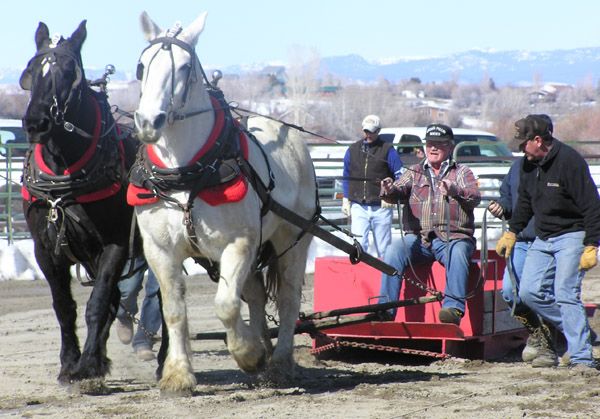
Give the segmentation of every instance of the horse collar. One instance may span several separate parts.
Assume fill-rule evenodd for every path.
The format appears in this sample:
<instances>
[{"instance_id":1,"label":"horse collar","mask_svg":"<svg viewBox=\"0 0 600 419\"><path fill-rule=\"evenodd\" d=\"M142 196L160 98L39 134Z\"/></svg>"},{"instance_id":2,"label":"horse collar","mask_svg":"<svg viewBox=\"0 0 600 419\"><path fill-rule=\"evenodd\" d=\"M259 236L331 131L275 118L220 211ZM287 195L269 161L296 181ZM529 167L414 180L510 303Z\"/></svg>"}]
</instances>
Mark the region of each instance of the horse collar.
<instances>
[{"instance_id":1,"label":"horse collar","mask_svg":"<svg viewBox=\"0 0 600 419\"><path fill-rule=\"evenodd\" d=\"M217 141L222 137L222 134L226 126L225 121L226 119L224 110L218 100L211 96L210 98L215 114L215 121L212 130L203 146L199 149L186 166L191 166L198 163L203 156L216 145ZM147 147L147 153L151 163L160 168L166 168L166 166L157 154L154 146L150 144Z\"/></svg>"},{"instance_id":2,"label":"horse collar","mask_svg":"<svg viewBox=\"0 0 600 419\"><path fill-rule=\"evenodd\" d=\"M79 159L64 169L62 173L55 173L43 158L43 144L37 144L28 152L24 169L22 195L25 200L32 201L39 199L49 202L53 202L58 198L62 206L73 202L84 203L105 199L115 194L120 190L124 177L124 145L115 138L100 135L105 117L110 115L110 109L102 109L94 97L96 122L90 144Z\"/></svg>"},{"instance_id":3,"label":"horse collar","mask_svg":"<svg viewBox=\"0 0 600 419\"><path fill-rule=\"evenodd\" d=\"M42 172L52 176L73 174L82 169L89 161L93 156L98 145L100 135L100 131L102 123L102 119L98 102L94 99L92 99L96 121L92 136L91 141L87 149L79 160L67 167L62 174L55 173L49 168L44 160L42 152L43 148L43 144L35 144L34 151L34 155L35 163Z\"/></svg>"}]
</instances>

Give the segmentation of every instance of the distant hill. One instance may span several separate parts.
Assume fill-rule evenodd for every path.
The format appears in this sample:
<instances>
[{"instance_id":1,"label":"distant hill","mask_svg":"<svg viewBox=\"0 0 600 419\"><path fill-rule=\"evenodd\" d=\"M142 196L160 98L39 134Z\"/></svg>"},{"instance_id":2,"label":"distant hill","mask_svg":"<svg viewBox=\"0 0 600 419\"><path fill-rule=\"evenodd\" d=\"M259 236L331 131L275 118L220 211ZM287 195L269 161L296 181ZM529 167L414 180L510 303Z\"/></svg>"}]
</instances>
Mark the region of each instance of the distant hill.
<instances>
[{"instance_id":1,"label":"distant hill","mask_svg":"<svg viewBox=\"0 0 600 419\"><path fill-rule=\"evenodd\" d=\"M600 47L566 50L557 50L540 52L514 51L495 52L489 51L473 50L436 58L408 59L400 59L392 63L380 64L370 63L361 57L356 55L322 58L321 64L323 72L354 80L369 82L384 78L392 82L418 77L422 82L447 81L455 79L461 83L479 83L486 77L491 77L497 85L508 85L531 84L536 77L540 81L576 84L590 78L596 83L600 72Z\"/></svg>"},{"instance_id":2,"label":"distant hill","mask_svg":"<svg viewBox=\"0 0 600 419\"><path fill-rule=\"evenodd\" d=\"M455 80L461 83L477 83L490 76L498 86L531 84L535 78L539 81L575 84L591 79L596 84L600 73L600 47L558 50L537 52L529 51L495 51L471 50L446 56L415 59L399 59L392 62L380 63L370 62L358 55L327 57L321 59L321 74L330 74L345 81L373 82L383 78L393 82L417 77L423 82L439 82ZM22 69L0 69L0 84L17 84ZM260 66L253 65L251 69L240 64L220 69L226 74L241 74L257 70ZM118 69L117 73L111 77L115 80L129 80L134 76L132 71L123 72ZM103 73L101 69L86 69L86 76L92 79Z\"/></svg>"}]
</instances>

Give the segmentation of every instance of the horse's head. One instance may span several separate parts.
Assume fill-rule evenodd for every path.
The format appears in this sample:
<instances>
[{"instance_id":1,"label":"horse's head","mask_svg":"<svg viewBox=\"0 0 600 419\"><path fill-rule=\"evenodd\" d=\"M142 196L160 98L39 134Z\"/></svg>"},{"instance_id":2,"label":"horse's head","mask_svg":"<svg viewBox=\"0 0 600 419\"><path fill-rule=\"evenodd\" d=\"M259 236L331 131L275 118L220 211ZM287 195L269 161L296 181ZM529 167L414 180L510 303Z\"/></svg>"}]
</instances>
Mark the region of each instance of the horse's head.
<instances>
[{"instance_id":1,"label":"horse's head","mask_svg":"<svg viewBox=\"0 0 600 419\"><path fill-rule=\"evenodd\" d=\"M61 36L50 39L48 28L44 23L40 22L35 34L36 52L21 75L20 84L23 89L31 91L31 97L23 120L23 124L31 142L46 142L49 133L56 127L62 127L66 114L70 111L76 112L80 102L82 89L85 85L85 78L81 60L81 48L86 36L86 23L84 19L73 33L70 38L65 39Z\"/></svg>"},{"instance_id":2,"label":"horse's head","mask_svg":"<svg viewBox=\"0 0 600 419\"><path fill-rule=\"evenodd\" d=\"M167 125L171 125L186 117L187 103L196 111L203 106L209 111L210 101L202 84L202 78L206 78L195 52L195 48L199 35L203 31L207 12L200 15L189 27L182 28L178 23L164 32L144 11L141 16L141 26L145 37L150 43L142 52L138 62L137 77L141 84L141 95L138 107L135 113L135 123L139 139L149 143L154 143L161 137L163 128Z\"/></svg>"}]
</instances>

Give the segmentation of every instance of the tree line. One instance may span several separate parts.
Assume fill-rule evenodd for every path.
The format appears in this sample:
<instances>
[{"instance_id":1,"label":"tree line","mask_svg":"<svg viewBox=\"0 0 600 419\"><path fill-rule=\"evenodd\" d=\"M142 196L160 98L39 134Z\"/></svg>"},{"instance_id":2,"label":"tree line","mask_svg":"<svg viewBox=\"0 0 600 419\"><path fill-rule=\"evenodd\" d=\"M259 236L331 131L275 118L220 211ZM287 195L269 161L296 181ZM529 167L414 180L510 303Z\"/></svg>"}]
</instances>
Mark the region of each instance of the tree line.
<instances>
[{"instance_id":1,"label":"tree line","mask_svg":"<svg viewBox=\"0 0 600 419\"><path fill-rule=\"evenodd\" d=\"M564 86L543 96L542 82L535 82L529 87L511 86L497 87L489 77L477 84L462 84L454 80L438 83L423 83L416 76L394 84L384 79L368 84L337 79L331 75L319 76L319 59L315 58L295 61L279 75L259 73L240 75L225 75L219 84L227 100L237 102L241 107L298 125L308 130L338 141L354 140L360 138L360 123L366 114L379 114L384 126L422 126L434 122L444 122L453 127L477 128L492 132L514 149L512 141L514 121L530 113L545 113L553 118L556 138L571 141L600 139L600 110L597 104L600 93L591 81L583 81L575 86ZM131 81L126 84L113 82L109 86L110 103L130 112L136 108L139 97L139 82ZM0 90L0 116L4 118L22 118L28 101L28 93L17 89ZM431 112L437 105L441 111L437 113ZM308 135L307 141L317 140Z\"/></svg>"}]
</instances>

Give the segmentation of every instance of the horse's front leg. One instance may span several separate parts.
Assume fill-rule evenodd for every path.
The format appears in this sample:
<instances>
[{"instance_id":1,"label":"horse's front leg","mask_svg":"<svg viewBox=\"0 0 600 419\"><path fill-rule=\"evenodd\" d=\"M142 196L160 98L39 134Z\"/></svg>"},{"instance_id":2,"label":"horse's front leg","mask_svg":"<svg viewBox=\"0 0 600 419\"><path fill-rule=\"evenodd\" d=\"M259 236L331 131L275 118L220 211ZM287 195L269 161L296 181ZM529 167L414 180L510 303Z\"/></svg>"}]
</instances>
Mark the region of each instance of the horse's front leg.
<instances>
[{"instance_id":1,"label":"horse's front leg","mask_svg":"<svg viewBox=\"0 0 600 419\"><path fill-rule=\"evenodd\" d=\"M265 366L266 351L261 339L261 334L251 329L243 320L240 314L242 300L241 296L255 256L254 247L248 238L237 238L233 243L226 246L221 257L221 277L219 281L217 294L215 298L216 313L226 329L228 349L242 370L251 373L257 372Z\"/></svg>"},{"instance_id":2,"label":"horse's front leg","mask_svg":"<svg viewBox=\"0 0 600 419\"><path fill-rule=\"evenodd\" d=\"M87 336L78 367L77 375L80 379L95 378L102 378L110 372L110 361L107 355L106 346L109 334L110 327L115 317L119 293L117 284L123 270L127 256L127 250L124 245L107 245L99 259L98 270L93 289L86 305L85 317L87 328Z\"/></svg>"},{"instance_id":3,"label":"horse's front leg","mask_svg":"<svg viewBox=\"0 0 600 419\"><path fill-rule=\"evenodd\" d=\"M150 245L145 243L145 250L148 262L155 274L159 283L163 320L163 340L159 354L159 365L156 377L160 377L159 386L162 393L183 395L191 393L197 384L191 363L191 348L189 338L187 312L185 298L185 284L182 272L182 260L169 253L158 253L154 250L149 249ZM165 359L165 347L168 347Z\"/></svg>"}]
</instances>

